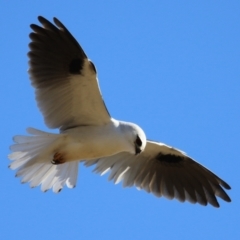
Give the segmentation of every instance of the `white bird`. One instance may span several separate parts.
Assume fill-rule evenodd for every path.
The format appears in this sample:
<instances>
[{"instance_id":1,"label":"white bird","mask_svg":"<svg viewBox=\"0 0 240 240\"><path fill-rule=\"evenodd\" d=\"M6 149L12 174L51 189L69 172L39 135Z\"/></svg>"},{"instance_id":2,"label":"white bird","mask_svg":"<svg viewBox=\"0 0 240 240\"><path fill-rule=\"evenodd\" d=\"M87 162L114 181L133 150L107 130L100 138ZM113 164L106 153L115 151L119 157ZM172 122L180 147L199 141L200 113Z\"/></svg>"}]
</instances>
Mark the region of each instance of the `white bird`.
<instances>
[{"instance_id":1,"label":"white bird","mask_svg":"<svg viewBox=\"0 0 240 240\"><path fill-rule=\"evenodd\" d=\"M56 134L45 132L28 127L27 132L32 136L17 136L13 138L15 144L10 147L12 152L8 157L12 162L9 167L13 169L18 169L16 176L22 177L22 182L29 182L31 187L41 186L42 192L52 188L54 192L59 192L66 184L70 189L76 186L79 162L84 162L86 166L96 165L95 172L102 174L110 171L109 179L116 183L123 181L123 186L135 186L139 189L143 189L159 197L163 196L171 199L176 198L183 203L186 199L190 202L205 205L209 203L215 207L219 207L216 196L228 202L232 201L222 188L230 189L229 185L209 170L189 157L182 151L158 142L147 140L144 131L135 124L116 120L112 118L106 108L99 88L96 69L94 65L88 58L79 44L62 23L54 17L54 25L41 16L37 18L43 27L33 24L29 26L34 30L30 34L31 41L29 45L30 50L28 54L30 67L29 72L32 85L35 89L37 104L44 117L46 125L50 128L58 128L60 133Z\"/></svg>"}]
</instances>

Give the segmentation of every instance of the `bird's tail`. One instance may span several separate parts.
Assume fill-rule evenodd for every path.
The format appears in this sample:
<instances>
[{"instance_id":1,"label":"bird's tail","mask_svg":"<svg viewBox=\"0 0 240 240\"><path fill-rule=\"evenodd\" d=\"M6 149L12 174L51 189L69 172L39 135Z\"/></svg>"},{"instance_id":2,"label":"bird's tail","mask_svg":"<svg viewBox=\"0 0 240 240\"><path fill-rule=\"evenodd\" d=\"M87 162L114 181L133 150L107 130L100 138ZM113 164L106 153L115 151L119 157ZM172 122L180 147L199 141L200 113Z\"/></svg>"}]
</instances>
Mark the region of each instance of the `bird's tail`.
<instances>
[{"instance_id":1,"label":"bird's tail","mask_svg":"<svg viewBox=\"0 0 240 240\"><path fill-rule=\"evenodd\" d=\"M29 182L31 187L35 187L41 184L41 190L46 191L52 188L55 193L60 192L65 184L70 188L75 187L77 179L78 171L78 161L72 162L68 162L61 164L57 165L53 165L51 162L53 156L47 153L46 149L48 149L51 144L58 140L61 134L54 134L45 132L32 128L28 128L27 132L33 136L15 136L13 139L15 144L10 147L12 153L7 156L12 162L9 166L10 169L18 169L16 176L18 177L22 177L22 183Z\"/></svg>"}]
</instances>

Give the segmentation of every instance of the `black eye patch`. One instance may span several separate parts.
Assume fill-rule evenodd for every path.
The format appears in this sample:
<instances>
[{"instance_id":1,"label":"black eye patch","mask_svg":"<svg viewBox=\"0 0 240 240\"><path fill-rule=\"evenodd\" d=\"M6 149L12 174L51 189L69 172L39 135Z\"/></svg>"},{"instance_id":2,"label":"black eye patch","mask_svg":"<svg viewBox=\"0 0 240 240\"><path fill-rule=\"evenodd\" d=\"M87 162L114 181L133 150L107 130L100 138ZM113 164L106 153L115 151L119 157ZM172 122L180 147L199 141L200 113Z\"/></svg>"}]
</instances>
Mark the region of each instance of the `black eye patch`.
<instances>
[{"instance_id":1,"label":"black eye patch","mask_svg":"<svg viewBox=\"0 0 240 240\"><path fill-rule=\"evenodd\" d=\"M137 146L141 147L142 146L142 142L138 135L137 134L137 138L135 142L137 145Z\"/></svg>"}]
</instances>

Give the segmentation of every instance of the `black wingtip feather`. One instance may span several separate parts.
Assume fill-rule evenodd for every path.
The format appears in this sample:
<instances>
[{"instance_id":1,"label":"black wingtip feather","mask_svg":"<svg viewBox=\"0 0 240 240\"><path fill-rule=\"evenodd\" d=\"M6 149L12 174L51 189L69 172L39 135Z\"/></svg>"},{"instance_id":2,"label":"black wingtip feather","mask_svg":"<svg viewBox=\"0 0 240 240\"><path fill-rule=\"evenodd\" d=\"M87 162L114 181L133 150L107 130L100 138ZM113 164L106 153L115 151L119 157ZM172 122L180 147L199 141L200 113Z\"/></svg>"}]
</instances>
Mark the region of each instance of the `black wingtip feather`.
<instances>
[{"instance_id":1,"label":"black wingtip feather","mask_svg":"<svg viewBox=\"0 0 240 240\"><path fill-rule=\"evenodd\" d=\"M220 183L225 189L230 190L231 189L230 185L229 185L225 182L222 180L221 179Z\"/></svg>"},{"instance_id":2,"label":"black wingtip feather","mask_svg":"<svg viewBox=\"0 0 240 240\"><path fill-rule=\"evenodd\" d=\"M38 18L39 22L43 24L44 23L48 22L49 24L49 21L43 17L42 16L38 16Z\"/></svg>"},{"instance_id":3,"label":"black wingtip feather","mask_svg":"<svg viewBox=\"0 0 240 240\"><path fill-rule=\"evenodd\" d=\"M66 29L66 28L62 23L62 22L55 17L54 16L53 20L56 25L60 28Z\"/></svg>"},{"instance_id":4,"label":"black wingtip feather","mask_svg":"<svg viewBox=\"0 0 240 240\"><path fill-rule=\"evenodd\" d=\"M41 19L45 19L45 18L39 15L38 18L38 19L41 23Z\"/></svg>"},{"instance_id":5,"label":"black wingtip feather","mask_svg":"<svg viewBox=\"0 0 240 240\"><path fill-rule=\"evenodd\" d=\"M218 202L217 203L216 205L211 204L212 206L216 208L220 208L220 206Z\"/></svg>"}]
</instances>

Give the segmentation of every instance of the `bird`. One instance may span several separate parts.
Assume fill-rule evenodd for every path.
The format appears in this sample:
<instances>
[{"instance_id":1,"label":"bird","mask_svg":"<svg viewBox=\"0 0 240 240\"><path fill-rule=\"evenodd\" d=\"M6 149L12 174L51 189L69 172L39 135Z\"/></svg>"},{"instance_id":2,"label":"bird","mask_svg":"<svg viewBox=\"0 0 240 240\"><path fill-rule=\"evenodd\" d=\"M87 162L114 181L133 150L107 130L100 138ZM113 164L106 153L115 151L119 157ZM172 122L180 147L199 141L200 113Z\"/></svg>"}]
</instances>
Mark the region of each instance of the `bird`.
<instances>
[{"instance_id":1,"label":"bird","mask_svg":"<svg viewBox=\"0 0 240 240\"><path fill-rule=\"evenodd\" d=\"M169 199L176 199L183 202L197 203L204 206L209 204L215 207L220 207L217 197L227 202L232 202L224 189L231 189L229 185L215 174L180 150L157 141L148 140L142 128L134 123L116 120L109 113L104 102L99 86L96 67L93 62L89 59L80 45L68 30L57 18L53 18L53 23L39 15L39 25L35 24L30 25L31 30L28 56L29 60L29 67L28 71L31 84L35 90L36 101L39 109L43 116L46 126L51 129L58 129L60 133L51 133L32 128L26 128L28 135L17 135L13 137L14 144L10 146L11 153L7 156L11 162L9 168L16 171L16 177L21 177L21 183L29 183L31 188L40 186L43 193L51 189L57 194L65 186L72 189L76 186L79 166L81 162L87 167L94 165L94 172L104 175L109 171L109 177L115 184L122 182L124 188L134 186L140 190L144 190L158 197L165 197Z\"/></svg>"}]
</instances>

